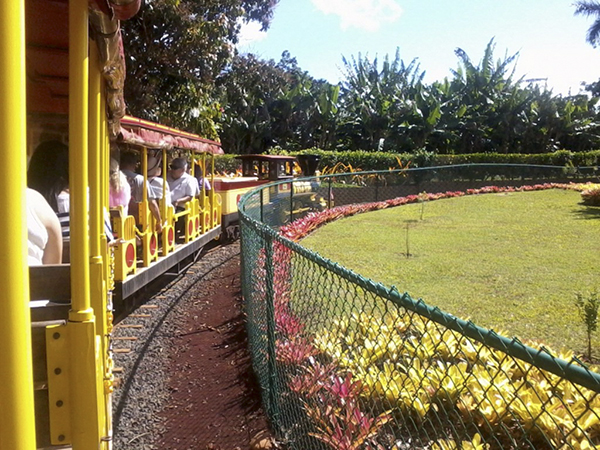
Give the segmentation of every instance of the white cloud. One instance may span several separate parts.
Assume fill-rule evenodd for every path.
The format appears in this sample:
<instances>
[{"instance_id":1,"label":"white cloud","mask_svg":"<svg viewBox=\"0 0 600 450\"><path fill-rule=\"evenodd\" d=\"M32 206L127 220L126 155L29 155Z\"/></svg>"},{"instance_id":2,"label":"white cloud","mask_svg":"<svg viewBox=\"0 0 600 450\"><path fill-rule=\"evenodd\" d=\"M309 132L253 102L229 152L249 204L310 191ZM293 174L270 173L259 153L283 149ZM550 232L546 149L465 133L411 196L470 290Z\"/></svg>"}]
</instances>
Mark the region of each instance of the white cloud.
<instances>
[{"instance_id":1,"label":"white cloud","mask_svg":"<svg viewBox=\"0 0 600 450\"><path fill-rule=\"evenodd\" d=\"M339 16L341 21L340 25L343 30L353 27L373 32L378 30L382 23L391 23L396 21L402 13L402 9L395 0L311 0L317 9L326 14L334 14Z\"/></svg>"},{"instance_id":2,"label":"white cloud","mask_svg":"<svg viewBox=\"0 0 600 450\"><path fill-rule=\"evenodd\" d=\"M248 47L253 43L258 42L264 40L267 36L267 31L261 31L261 24L253 21L248 23L243 22L241 25L240 32L238 38L238 47Z\"/></svg>"}]
</instances>

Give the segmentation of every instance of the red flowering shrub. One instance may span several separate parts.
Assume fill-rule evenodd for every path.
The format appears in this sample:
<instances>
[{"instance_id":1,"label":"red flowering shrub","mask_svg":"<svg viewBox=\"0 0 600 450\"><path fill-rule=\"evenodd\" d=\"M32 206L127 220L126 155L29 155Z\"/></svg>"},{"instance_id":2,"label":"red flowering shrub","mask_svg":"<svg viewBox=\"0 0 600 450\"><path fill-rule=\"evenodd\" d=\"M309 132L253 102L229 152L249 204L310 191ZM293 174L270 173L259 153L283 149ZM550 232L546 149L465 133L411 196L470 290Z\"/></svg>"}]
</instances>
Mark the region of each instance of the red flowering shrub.
<instances>
[{"instance_id":1,"label":"red flowering shrub","mask_svg":"<svg viewBox=\"0 0 600 450\"><path fill-rule=\"evenodd\" d=\"M600 206L600 188L596 188L592 189L586 190L581 193L582 200L585 205L594 206Z\"/></svg>"},{"instance_id":2,"label":"red flowering shrub","mask_svg":"<svg viewBox=\"0 0 600 450\"><path fill-rule=\"evenodd\" d=\"M313 212L291 223L280 228L280 234L293 241L297 241L306 236L319 227L335 220L360 213L420 202L420 195L410 195L378 202L346 205L319 212ZM550 189L585 190L588 185L584 184L545 183L518 187L506 186L502 187L496 186L488 186L476 189L469 189L465 192L459 191L448 191L441 193L426 193L428 201L440 199L491 193L516 192L524 192ZM600 192L595 194L600 202Z\"/></svg>"}]
</instances>

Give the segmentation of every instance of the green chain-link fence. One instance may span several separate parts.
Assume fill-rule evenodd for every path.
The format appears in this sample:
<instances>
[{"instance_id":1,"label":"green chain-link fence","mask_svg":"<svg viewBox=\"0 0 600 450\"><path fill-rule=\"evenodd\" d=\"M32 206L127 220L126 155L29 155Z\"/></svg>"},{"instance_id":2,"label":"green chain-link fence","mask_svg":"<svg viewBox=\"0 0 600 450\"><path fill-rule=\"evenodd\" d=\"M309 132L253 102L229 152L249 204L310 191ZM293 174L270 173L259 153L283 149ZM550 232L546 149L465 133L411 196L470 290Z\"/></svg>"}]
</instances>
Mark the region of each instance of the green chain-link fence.
<instances>
[{"instance_id":1,"label":"green chain-link fence","mask_svg":"<svg viewBox=\"0 0 600 450\"><path fill-rule=\"evenodd\" d=\"M541 344L535 348L459 319L372 280L366 279L308 250L292 239L302 235L319 214L285 225L311 212L324 210L321 221L333 220L349 207L355 212L401 204L421 193L468 191L486 186L528 186L543 183L597 181L596 168L572 168L476 165L401 171L346 174L274 184L248 194L240 202L242 242L242 282L248 320L249 341L254 368L260 383L265 408L278 438L290 449L587 449L600 444L600 376L570 354L550 354Z\"/></svg>"}]
</instances>

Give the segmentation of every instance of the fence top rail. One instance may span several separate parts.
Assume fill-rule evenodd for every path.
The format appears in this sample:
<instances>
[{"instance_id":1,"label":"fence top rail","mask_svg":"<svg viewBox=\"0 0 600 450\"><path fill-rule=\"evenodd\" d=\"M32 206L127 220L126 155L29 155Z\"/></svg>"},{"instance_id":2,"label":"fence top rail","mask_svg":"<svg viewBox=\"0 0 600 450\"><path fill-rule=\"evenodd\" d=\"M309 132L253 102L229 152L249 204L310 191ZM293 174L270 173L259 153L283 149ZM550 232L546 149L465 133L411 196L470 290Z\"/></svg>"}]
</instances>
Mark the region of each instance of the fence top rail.
<instances>
[{"instance_id":1,"label":"fence top rail","mask_svg":"<svg viewBox=\"0 0 600 450\"><path fill-rule=\"evenodd\" d=\"M368 176L371 175L390 175L432 171L447 171L455 169L470 168L488 168L492 169L507 168L536 169L552 171L564 170L575 171L584 171L597 172L600 177L600 168L597 166L575 166L569 167L565 166L515 163L466 163L464 164L440 165L436 166L418 167L382 170L361 171L329 174L307 177L300 177L276 181L261 186L245 195L239 202L240 208L243 208L244 204L243 198L251 197L253 192L260 191L266 188L289 183L293 181L314 181L321 182L335 178Z\"/></svg>"}]
</instances>

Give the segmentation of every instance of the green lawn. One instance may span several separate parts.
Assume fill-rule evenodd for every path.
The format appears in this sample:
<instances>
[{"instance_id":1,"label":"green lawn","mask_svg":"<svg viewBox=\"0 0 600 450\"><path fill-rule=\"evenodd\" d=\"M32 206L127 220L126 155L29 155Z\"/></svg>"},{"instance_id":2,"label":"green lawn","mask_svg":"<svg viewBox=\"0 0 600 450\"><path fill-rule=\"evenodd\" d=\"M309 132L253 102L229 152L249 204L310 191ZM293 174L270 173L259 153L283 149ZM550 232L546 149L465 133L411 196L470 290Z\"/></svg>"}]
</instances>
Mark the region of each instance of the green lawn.
<instances>
[{"instance_id":1,"label":"green lawn","mask_svg":"<svg viewBox=\"0 0 600 450\"><path fill-rule=\"evenodd\" d=\"M585 330L574 307L575 293L600 289L600 209L580 205L580 193L572 191L547 190L521 193L489 194L431 201L424 204L424 215L421 221L421 204L413 204L359 215L337 221L321 228L303 241L303 245L369 278L397 288L459 317L472 319L478 325L506 332L510 336L541 340L555 348L566 347L582 353L586 347ZM596 356L600 355L600 339L596 338L594 346ZM412 255L407 258L407 224L408 228L408 252Z\"/></svg>"}]
</instances>

